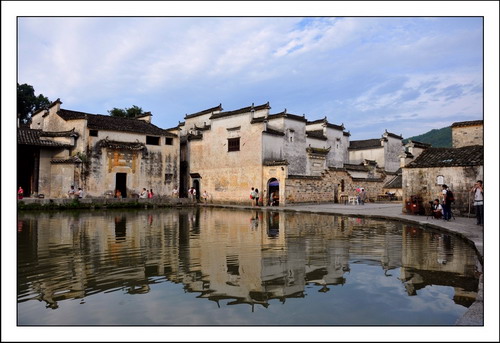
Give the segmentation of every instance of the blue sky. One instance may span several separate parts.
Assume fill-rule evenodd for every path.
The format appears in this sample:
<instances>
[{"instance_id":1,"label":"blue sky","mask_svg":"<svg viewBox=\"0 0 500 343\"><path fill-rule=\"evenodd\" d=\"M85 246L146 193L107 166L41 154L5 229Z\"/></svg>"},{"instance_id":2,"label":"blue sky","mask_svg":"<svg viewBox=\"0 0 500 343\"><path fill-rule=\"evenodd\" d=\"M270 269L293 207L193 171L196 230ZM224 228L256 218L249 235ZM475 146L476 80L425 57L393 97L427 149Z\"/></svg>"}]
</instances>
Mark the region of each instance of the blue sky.
<instances>
[{"instance_id":1,"label":"blue sky","mask_svg":"<svg viewBox=\"0 0 500 343\"><path fill-rule=\"evenodd\" d=\"M19 17L18 22L18 82L32 84L37 94L41 93L51 100L61 99L63 108L97 114L107 114L112 107L126 108L136 105L153 114L153 123L162 128L174 127L189 114L222 104L223 109L229 111L255 104L270 102L272 114L286 110L313 120L325 117L333 124L344 124L353 140L379 138L385 130L408 137L424 133L432 129L448 126L457 121L483 119L483 17L278 17Z\"/></svg>"}]
</instances>

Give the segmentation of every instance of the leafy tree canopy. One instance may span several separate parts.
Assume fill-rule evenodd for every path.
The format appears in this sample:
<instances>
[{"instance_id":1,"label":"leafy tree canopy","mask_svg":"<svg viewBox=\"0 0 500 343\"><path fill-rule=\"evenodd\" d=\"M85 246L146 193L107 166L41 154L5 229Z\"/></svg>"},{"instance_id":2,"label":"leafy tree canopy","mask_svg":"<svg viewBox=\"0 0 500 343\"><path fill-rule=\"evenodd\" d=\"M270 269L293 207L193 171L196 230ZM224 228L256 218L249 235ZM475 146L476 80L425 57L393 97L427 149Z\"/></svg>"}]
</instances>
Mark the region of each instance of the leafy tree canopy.
<instances>
[{"instance_id":1,"label":"leafy tree canopy","mask_svg":"<svg viewBox=\"0 0 500 343\"><path fill-rule=\"evenodd\" d=\"M446 127L439 129L434 129L428 132L421 135L411 137L403 140L404 145L410 140L417 141L423 143L427 143L432 145L432 147L452 147L452 132L451 127Z\"/></svg>"},{"instance_id":2,"label":"leafy tree canopy","mask_svg":"<svg viewBox=\"0 0 500 343\"><path fill-rule=\"evenodd\" d=\"M19 119L22 124L26 124L30 121L32 114L40 109L45 108L49 106L51 102L48 98L40 94L36 97L34 87L26 83L21 85L17 83L17 110Z\"/></svg>"},{"instance_id":3,"label":"leafy tree canopy","mask_svg":"<svg viewBox=\"0 0 500 343\"><path fill-rule=\"evenodd\" d=\"M122 109L116 108L116 107L111 110L108 110L109 115L112 116L118 117L133 118L144 114L144 112L141 107L139 107L135 105L131 106L133 107Z\"/></svg>"}]
</instances>

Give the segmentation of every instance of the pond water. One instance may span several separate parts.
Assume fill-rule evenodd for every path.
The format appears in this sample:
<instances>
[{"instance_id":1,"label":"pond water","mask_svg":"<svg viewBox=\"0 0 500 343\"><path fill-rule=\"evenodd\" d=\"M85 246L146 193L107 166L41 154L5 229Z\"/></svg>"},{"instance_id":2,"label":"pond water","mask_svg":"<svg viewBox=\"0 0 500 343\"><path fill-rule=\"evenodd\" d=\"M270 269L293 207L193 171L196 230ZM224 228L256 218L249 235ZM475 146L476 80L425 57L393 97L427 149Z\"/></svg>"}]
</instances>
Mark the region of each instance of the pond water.
<instances>
[{"instance_id":1,"label":"pond water","mask_svg":"<svg viewBox=\"0 0 500 343\"><path fill-rule=\"evenodd\" d=\"M17 280L17 325L224 325L453 325L465 312L477 296L479 263L474 249L465 241L450 235L401 223L350 217L314 214L205 208L110 211L112 210L50 213L18 213Z\"/></svg>"}]
</instances>

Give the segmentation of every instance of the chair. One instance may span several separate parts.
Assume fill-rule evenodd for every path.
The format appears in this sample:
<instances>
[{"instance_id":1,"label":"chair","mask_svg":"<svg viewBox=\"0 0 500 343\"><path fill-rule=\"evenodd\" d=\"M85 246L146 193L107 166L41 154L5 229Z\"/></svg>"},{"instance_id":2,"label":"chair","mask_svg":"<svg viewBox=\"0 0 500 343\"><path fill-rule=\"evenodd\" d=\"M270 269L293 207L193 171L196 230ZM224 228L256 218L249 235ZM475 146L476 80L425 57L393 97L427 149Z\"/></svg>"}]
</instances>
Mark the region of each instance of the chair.
<instances>
[{"instance_id":1,"label":"chair","mask_svg":"<svg viewBox=\"0 0 500 343\"><path fill-rule=\"evenodd\" d=\"M358 204L358 200L357 196L350 196L349 199L349 204L353 203L351 204L355 205Z\"/></svg>"}]
</instances>

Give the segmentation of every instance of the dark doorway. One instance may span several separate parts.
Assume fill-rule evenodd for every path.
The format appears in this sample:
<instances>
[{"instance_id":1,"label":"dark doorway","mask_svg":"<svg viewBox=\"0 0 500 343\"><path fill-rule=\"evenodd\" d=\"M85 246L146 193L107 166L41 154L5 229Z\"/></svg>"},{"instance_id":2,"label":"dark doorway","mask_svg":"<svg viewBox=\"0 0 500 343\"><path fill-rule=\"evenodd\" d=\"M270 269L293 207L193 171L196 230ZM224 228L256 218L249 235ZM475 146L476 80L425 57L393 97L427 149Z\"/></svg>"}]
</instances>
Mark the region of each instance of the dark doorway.
<instances>
[{"instance_id":1,"label":"dark doorway","mask_svg":"<svg viewBox=\"0 0 500 343\"><path fill-rule=\"evenodd\" d=\"M269 206L278 206L279 204L279 181L275 178L271 178L268 182L268 199L265 199L269 202Z\"/></svg>"},{"instance_id":2,"label":"dark doorway","mask_svg":"<svg viewBox=\"0 0 500 343\"><path fill-rule=\"evenodd\" d=\"M196 200L199 200L200 198L200 184L199 180L195 179L194 181L193 179L193 187L195 188L196 192Z\"/></svg>"},{"instance_id":3,"label":"dark doorway","mask_svg":"<svg viewBox=\"0 0 500 343\"><path fill-rule=\"evenodd\" d=\"M29 197L33 193L38 193L39 159L40 151L38 148L29 146L18 146L17 171L17 187L22 186L24 193L24 197Z\"/></svg>"},{"instance_id":4,"label":"dark doorway","mask_svg":"<svg viewBox=\"0 0 500 343\"><path fill-rule=\"evenodd\" d=\"M120 191L123 198L126 198L127 196L126 190L127 190L126 184L127 174L125 173L116 173L116 180L115 193L118 189Z\"/></svg>"}]
</instances>

